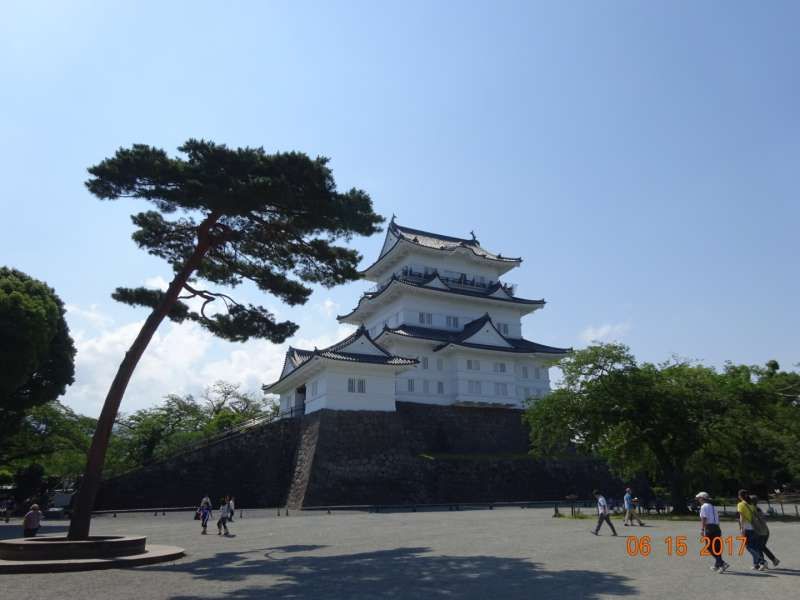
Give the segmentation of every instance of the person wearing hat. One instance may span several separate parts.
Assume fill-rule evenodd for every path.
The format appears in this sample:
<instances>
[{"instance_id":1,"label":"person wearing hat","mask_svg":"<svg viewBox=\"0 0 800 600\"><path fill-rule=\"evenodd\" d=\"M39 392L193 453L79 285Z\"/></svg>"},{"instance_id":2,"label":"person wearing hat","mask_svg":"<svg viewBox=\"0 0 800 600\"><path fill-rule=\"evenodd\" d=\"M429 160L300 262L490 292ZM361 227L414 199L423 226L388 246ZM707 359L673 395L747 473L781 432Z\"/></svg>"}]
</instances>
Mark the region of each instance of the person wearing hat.
<instances>
[{"instance_id":1,"label":"person wearing hat","mask_svg":"<svg viewBox=\"0 0 800 600\"><path fill-rule=\"evenodd\" d=\"M644 526L644 524L639 518L636 513L634 501L631 488L627 487L625 491L624 500L625 517L623 522L624 526L633 525L634 518L638 522L639 526Z\"/></svg>"},{"instance_id":2,"label":"person wearing hat","mask_svg":"<svg viewBox=\"0 0 800 600\"><path fill-rule=\"evenodd\" d=\"M35 537L40 526L42 515L42 513L38 504L32 504L28 513L24 516L23 523L23 537Z\"/></svg>"},{"instance_id":3,"label":"person wearing hat","mask_svg":"<svg viewBox=\"0 0 800 600\"><path fill-rule=\"evenodd\" d=\"M715 563L711 570L719 573L723 573L728 569L730 565L722 559L723 543L718 511L712 502L710 495L706 492L702 491L697 494L695 498L700 504L701 535L708 540L708 549L714 557ZM715 543L718 538L720 540Z\"/></svg>"}]
</instances>

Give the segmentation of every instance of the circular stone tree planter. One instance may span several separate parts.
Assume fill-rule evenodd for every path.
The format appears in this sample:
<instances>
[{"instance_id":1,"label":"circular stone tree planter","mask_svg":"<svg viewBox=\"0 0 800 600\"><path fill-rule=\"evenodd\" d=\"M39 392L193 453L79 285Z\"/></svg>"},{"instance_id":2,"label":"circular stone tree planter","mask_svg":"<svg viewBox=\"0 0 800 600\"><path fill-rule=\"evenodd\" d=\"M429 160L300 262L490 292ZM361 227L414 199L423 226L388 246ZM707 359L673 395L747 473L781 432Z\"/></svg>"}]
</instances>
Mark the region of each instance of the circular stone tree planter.
<instances>
[{"instance_id":1,"label":"circular stone tree planter","mask_svg":"<svg viewBox=\"0 0 800 600\"><path fill-rule=\"evenodd\" d=\"M184 549L175 546L146 545L146 538L142 536L93 536L86 540L74 541L62 536L43 536L39 537L5 540L0 542L0 574L7 573L56 572L115 568L148 564L176 559L184 556Z\"/></svg>"}]
</instances>

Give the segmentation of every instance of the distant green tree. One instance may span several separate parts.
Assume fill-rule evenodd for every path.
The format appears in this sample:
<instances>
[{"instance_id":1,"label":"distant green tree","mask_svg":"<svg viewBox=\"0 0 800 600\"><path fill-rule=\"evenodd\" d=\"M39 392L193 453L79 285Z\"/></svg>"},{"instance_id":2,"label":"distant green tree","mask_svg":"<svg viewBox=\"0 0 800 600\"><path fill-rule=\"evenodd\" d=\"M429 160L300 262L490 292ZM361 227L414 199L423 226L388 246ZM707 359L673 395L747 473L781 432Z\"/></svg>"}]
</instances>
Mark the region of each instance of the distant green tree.
<instances>
[{"instance_id":1,"label":"distant green tree","mask_svg":"<svg viewBox=\"0 0 800 600\"><path fill-rule=\"evenodd\" d=\"M107 394L92 442L68 535L71 540L88 538L90 518L117 413L129 379L156 330L164 319L195 321L219 337L235 342L259 337L280 343L296 331L297 325L288 321L279 322L263 307L241 304L225 293L201 289L196 279L231 287L246 281L292 305L306 302L311 292L308 282L331 286L357 279L358 252L335 244L337 240L376 233L383 218L373 212L370 196L358 189L339 193L326 158L312 159L298 152L268 154L261 148L232 148L201 140L190 140L178 149L186 158L168 156L163 150L140 144L118 150L114 156L89 169L88 190L101 199L135 198L151 202L156 209L134 215L134 241L142 248L168 262L176 273L166 291L118 288L112 297L120 301L153 309L124 358ZM203 307L194 312L182 300L201 298ZM211 303L223 303L225 310L212 314L206 310ZM180 212L182 216L170 220L164 217Z\"/></svg>"},{"instance_id":2,"label":"distant green tree","mask_svg":"<svg viewBox=\"0 0 800 600\"><path fill-rule=\"evenodd\" d=\"M3 445L1 466L6 465L10 470L35 462L43 467L47 476L74 482L83 470L92 434L97 420L76 413L59 402L55 401L34 408L22 419L14 433L8 436Z\"/></svg>"},{"instance_id":3,"label":"distant green tree","mask_svg":"<svg viewBox=\"0 0 800 600\"><path fill-rule=\"evenodd\" d=\"M561 362L563 385L548 396L529 405L525 417L531 428L531 446L534 454L549 457L575 452L602 457L619 476L627 479L644 472L653 483L665 486L675 510L684 512L691 487L734 490L742 484L766 486L798 472L794 466L800 445L800 406L797 401L800 390L796 374L779 374L777 368L762 369L729 364L722 372L700 365L679 361L672 361L658 365L637 362L626 346L619 344L599 344L575 352Z\"/></svg>"},{"instance_id":4,"label":"distant green tree","mask_svg":"<svg viewBox=\"0 0 800 600\"><path fill-rule=\"evenodd\" d=\"M191 395L182 396L174 394L168 395L163 403L154 407L140 410L128 416L119 416L116 428L122 454L130 460L117 461L113 471L125 470L166 458L190 444L218 434L247 421L272 414L272 403L248 393L239 392L239 385L223 381L218 381L205 389L199 401Z\"/></svg>"},{"instance_id":5,"label":"distant green tree","mask_svg":"<svg viewBox=\"0 0 800 600\"><path fill-rule=\"evenodd\" d=\"M15 431L23 417L33 408L57 399L73 381L75 348L64 317L65 311L62 302L50 287L15 269L1 267L0 272L0 440L4 440ZM0 462L3 461L4 450L0 448Z\"/></svg>"},{"instance_id":6,"label":"distant green tree","mask_svg":"<svg viewBox=\"0 0 800 600\"><path fill-rule=\"evenodd\" d=\"M689 482L686 465L703 444L715 421L712 416L725 409L714 393L714 373L706 368L677 362L662 365L638 364L626 346L619 344L600 344L577 351L562 361L563 386L543 399L532 404L525 415L531 429L532 450L542 456L558 454L572 448L582 453L600 456L606 460L613 471L626 479L645 472L653 481L663 481L669 488L674 510L686 510L685 498Z\"/></svg>"},{"instance_id":7,"label":"distant green tree","mask_svg":"<svg viewBox=\"0 0 800 600\"><path fill-rule=\"evenodd\" d=\"M41 464L35 463L31 463L26 466L17 470L14 475L15 495L16 502L25 510L29 508L29 504L40 501L46 494L47 486L44 468Z\"/></svg>"}]
</instances>

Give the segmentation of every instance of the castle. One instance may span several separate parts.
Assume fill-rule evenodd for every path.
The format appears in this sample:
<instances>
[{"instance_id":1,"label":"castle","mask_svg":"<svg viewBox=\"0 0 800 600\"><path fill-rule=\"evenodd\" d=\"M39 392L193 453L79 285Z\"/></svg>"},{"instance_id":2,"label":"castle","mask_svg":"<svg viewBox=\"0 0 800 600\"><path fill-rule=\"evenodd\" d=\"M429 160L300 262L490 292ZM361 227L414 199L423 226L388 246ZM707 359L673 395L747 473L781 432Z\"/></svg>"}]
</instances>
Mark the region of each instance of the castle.
<instances>
[{"instance_id":1,"label":"castle","mask_svg":"<svg viewBox=\"0 0 800 600\"><path fill-rule=\"evenodd\" d=\"M514 285L502 282L499 277L520 265L522 259L505 257L485 250L475 237L462 239L401 226L391 219L379 258L361 272L362 278L377 284L363 295L354 309L337 320L359 326L355 333L326 349L288 349L279 380L263 388L265 392L279 394L282 413L309 414L323 409L344 410L396 411L397 401L442 405L522 408L526 399L540 397L550 391L548 369L569 351L544 345L522 338L521 318L544 307L546 301L518 297Z\"/></svg>"},{"instance_id":2,"label":"castle","mask_svg":"<svg viewBox=\"0 0 800 600\"><path fill-rule=\"evenodd\" d=\"M378 259L360 273L376 284L340 322L358 325L356 332L326 349L288 349L279 380L263 388L279 396L283 417L223 435L205 444L104 482L97 506L111 508L189 505L208 490L234 494L244 505L300 508L336 505L384 505L555 499L597 488L611 489L622 484L611 477L605 464L599 460L539 461L528 455L530 433L522 418L525 399L544 396L550 390L548 369L569 350L542 345L521 337L521 318L544 307L544 301L517 297L515 287L499 279L522 261L486 251L476 239L457 238L399 226L392 218Z\"/></svg>"}]
</instances>

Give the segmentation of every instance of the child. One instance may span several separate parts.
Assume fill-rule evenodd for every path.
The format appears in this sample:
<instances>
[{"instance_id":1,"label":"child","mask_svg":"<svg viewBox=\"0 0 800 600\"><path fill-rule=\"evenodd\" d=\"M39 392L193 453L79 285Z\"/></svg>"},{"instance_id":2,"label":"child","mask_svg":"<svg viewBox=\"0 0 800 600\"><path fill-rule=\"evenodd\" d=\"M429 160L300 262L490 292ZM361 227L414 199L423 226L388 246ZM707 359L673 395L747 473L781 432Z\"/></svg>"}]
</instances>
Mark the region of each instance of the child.
<instances>
[{"instance_id":1,"label":"child","mask_svg":"<svg viewBox=\"0 0 800 600\"><path fill-rule=\"evenodd\" d=\"M35 537L40 527L40 522L42 517L42 513L38 504L32 504L30 510L25 516L23 522L23 536L26 538L31 537Z\"/></svg>"},{"instance_id":2,"label":"child","mask_svg":"<svg viewBox=\"0 0 800 600\"><path fill-rule=\"evenodd\" d=\"M222 535L223 527L226 536L229 535L229 531L227 527L227 521L229 516L230 508L230 499L227 495L223 500L223 501L220 507L220 517L217 523L218 529L218 535Z\"/></svg>"},{"instance_id":3,"label":"child","mask_svg":"<svg viewBox=\"0 0 800 600\"><path fill-rule=\"evenodd\" d=\"M211 500L207 494L201 501L199 511L201 522L202 530L202 534L206 534L208 521L211 516L212 511Z\"/></svg>"}]
</instances>

